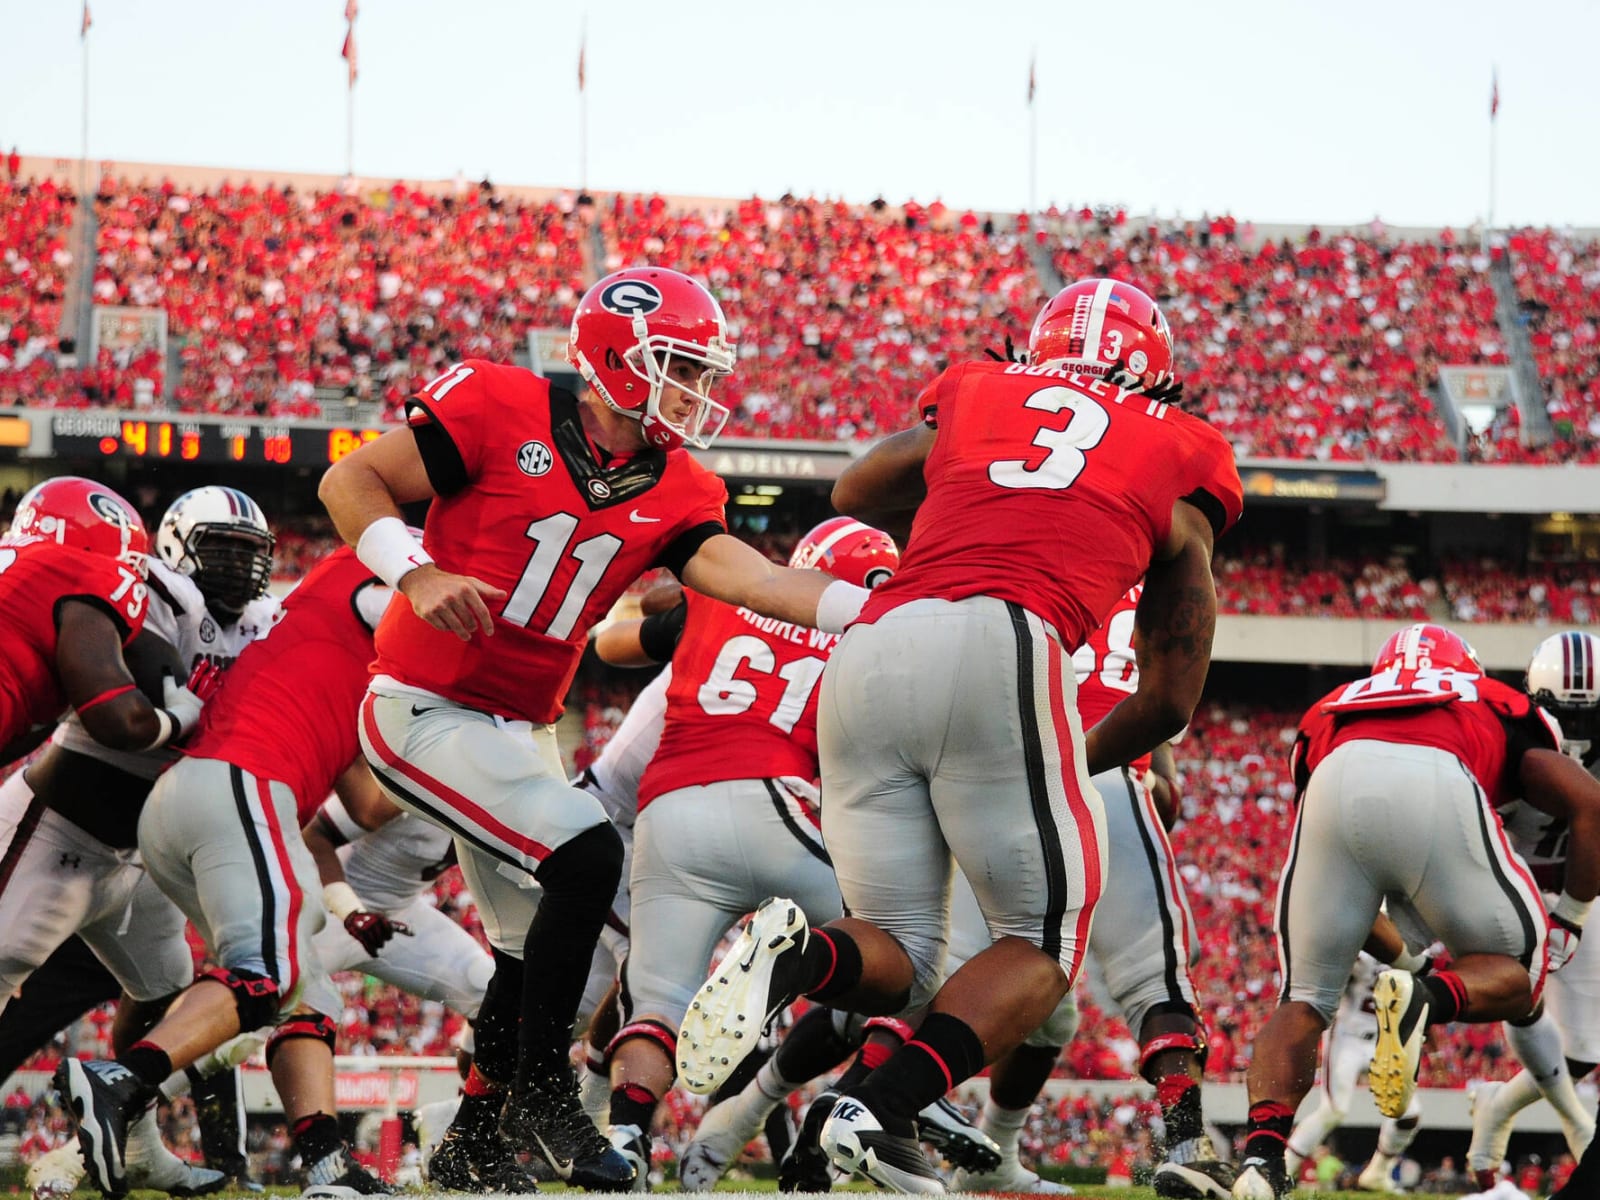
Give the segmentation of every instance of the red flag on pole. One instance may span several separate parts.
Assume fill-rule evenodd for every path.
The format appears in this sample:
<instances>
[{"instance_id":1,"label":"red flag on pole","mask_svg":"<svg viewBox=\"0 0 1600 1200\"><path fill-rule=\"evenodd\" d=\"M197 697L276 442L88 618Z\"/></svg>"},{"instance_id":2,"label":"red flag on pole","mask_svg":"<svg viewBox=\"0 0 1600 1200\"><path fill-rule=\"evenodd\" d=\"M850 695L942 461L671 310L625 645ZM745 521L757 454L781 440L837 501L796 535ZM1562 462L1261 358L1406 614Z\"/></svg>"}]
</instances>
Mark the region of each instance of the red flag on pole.
<instances>
[{"instance_id":1,"label":"red flag on pole","mask_svg":"<svg viewBox=\"0 0 1600 1200\"><path fill-rule=\"evenodd\" d=\"M86 36L92 24L92 20L89 6L86 0L83 6L80 34L81 39Z\"/></svg>"},{"instance_id":2,"label":"red flag on pole","mask_svg":"<svg viewBox=\"0 0 1600 1200\"><path fill-rule=\"evenodd\" d=\"M358 15L358 5L357 0L347 0L345 7L345 18L348 23L353 23Z\"/></svg>"},{"instance_id":3,"label":"red flag on pole","mask_svg":"<svg viewBox=\"0 0 1600 1200\"><path fill-rule=\"evenodd\" d=\"M1500 103L1498 84L1497 68L1495 68L1492 75L1491 102L1490 112L1491 120L1494 120L1497 116Z\"/></svg>"},{"instance_id":4,"label":"red flag on pole","mask_svg":"<svg viewBox=\"0 0 1600 1200\"><path fill-rule=\"evenodd\" d=\"M347 32L340 55L348 61L348 86L353 88L356 81L358 72L357 63L357 54L353 28L350 28Z\"/></svg>"},{"instance_id":5,"label":"red flag on pole","mask_svg":"<svg viewBox=\"0 0 1600 1200\"><path fill-rule=\"evenodd\" d=\"M1031 56L1028 82L1027 101L1030 106L1033 104L1036 90L1036 74L1035 69L1036 63L1036 59Z\"/></svg>"}]
</instances>

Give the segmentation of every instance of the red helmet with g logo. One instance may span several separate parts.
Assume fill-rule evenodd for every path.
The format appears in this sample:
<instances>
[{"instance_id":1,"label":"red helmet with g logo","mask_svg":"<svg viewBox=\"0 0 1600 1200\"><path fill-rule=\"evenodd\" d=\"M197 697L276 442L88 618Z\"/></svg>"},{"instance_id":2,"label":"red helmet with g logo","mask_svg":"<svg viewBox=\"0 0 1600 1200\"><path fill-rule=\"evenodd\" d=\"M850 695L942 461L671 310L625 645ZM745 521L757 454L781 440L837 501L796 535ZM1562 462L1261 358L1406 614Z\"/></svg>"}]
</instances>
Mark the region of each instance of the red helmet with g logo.
<instances>
[{"instance_id":1,"label":"red helmet with g logo","mask_svg":"<svg viewBox=\"0 0 1600 1200\"><path fill-rule=\"evenodd\" d=\"M1463 638L1443 626L1429 623L1418 623L1404 628L1391 635L1379 650L1372 668L1374 675L1398 666L1401 670L1448 669L1481 674L1483 668L1474 650Z\"/></svg>"},{"instance_id":2,"label":"red helmet with g logo","mask_svg":"<svg viewBox=\"0 0 1600 1200\"><path fill-rule=\"evenodd\" d=\"M840 516L822 522L802 537L792 553L789 566L796 569L820 569L843 581L871 589L886 581L898 568L900 555L894 540L887 534L850 517Z\"/></svg>"},{"instance_id":3,"label":"red helmet with g logo","mask_svg":"<svg viewBox=\"0 0 1600 1200\"><path fill-rule=\"evenodd\" d=\"M48 479L28 491L20 500L8 536L40 538L118 560L135 568L142 575L146 572L149 536L136 509L115 491L90 479L71 475Z\"/></svg>"},{"instance_id":4,"label":"red helmet with g logo","mask_svg":"<svg viewBox=\"0 0 1600 1200\"><path fill-rule=\"evenodd\" d=\"M701 448L708 446L728 419L729 411L709 396L713 382L732 373L736 362L735 346L728 339L726 320L718 302L705 287L685 274L665 268L639 267L620 270L600 280L581 298L573 319L568 350L569 360L604 403L613 409L640 421L648 444L668 450L686 444ZM698 386L690 387L669 380L666 369L673 358L700 364ZM675 387L692 402L687 415L674 419L662 410L662 397L666 386Z\"/></svg>"},{"instance_id":5,"label":"red helmet with g logo","mask_svg":"<svg viewBox=\"0 0 1600 1200\"><path fill-rule=\"evenodd\" d=\"M1104 376L1120 361L1128 372L1148 380L1171 372L1173 357L1170 328L1155 301L1138 288L1115 279L1091 278L1074 282L1056 294L1038 314L1029 337L1029 364L1036 366L1049 366L1075 373Z\"/></svg>"}]
</instances>

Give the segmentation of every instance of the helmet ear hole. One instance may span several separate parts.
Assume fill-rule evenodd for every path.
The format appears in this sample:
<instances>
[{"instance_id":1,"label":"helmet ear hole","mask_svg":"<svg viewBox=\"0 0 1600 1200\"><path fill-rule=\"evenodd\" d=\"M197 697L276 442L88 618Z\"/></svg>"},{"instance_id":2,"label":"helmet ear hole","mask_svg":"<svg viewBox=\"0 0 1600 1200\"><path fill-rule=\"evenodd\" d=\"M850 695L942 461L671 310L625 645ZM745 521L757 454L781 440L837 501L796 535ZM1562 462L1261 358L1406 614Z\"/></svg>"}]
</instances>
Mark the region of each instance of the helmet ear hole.
<instances>
[{"instance_id":1,"label":"helmet ear hole","mask_svg":"<svg viewBox=\"0 0 1600 1200\"><path fill-rule=\"evenodd\" d=\"M607 369L613 371L620 371L625 367L622 359L613 348L607 347L605 354L605 364Z\"/></svg>"}]
</instances>

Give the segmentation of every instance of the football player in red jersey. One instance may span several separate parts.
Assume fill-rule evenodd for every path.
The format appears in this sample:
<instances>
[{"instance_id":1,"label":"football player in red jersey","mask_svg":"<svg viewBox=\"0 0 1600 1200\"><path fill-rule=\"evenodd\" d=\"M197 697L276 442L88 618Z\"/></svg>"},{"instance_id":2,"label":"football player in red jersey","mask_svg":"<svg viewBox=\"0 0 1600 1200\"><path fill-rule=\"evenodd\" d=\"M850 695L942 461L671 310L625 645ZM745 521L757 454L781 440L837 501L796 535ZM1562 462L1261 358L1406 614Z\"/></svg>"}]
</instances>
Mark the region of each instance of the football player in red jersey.
<instances>
[{"instance_id":1,"label":"football player in red jersey","mask_svg":"<svg viewBox=\"0 0 1600 1200\"><path fill-rule=\"evenodd\" d=\"M592 955L620 878L622 845L595 797L566 783L549 724L558 718L588 630L645 569L665 565L698 592L793 623L838 631L858 612L864 591L816 572L784 569L725 532L723 484L681 448L706 444L722 420L710 388L736 365L720 306L702 285L672 270L636 267L602 278L579 301L568 354L589 387L581 400L527 370L469 360L430 382L407 406L408 426L367 444L329 469L319 491L338 529L379 576L399 588L410 603L393 606L378 633L376 671L361 716L361 740L379 780L399 805L450 828L497 957L497 974L478 1017L475 1063L455 1125L472 1144L500 1124L516 1144L541 1153L563 1180L595 1188L627 1188L635 1173L582 1112L566 1053ZM405 532L398 505L432 499L421 544ZM543 890L536 903L519 882L531 873Z\"/></svg>"},{"instance_id":2,"label":"football player in red jersey","mask_svg":"<svg viewBox=\"0 0 1600 1200\"><path fill-rule=\"evenodd\" d=\"M833 489L835 507L893 532L914 516L900 572L872 595L831 659L823 679L819 715L825 836L851 918L812 931L786 901L762 907L733 952L742 968L717 974L679 1032L691 1086L717 1088L747 1043L734 1037L798 993L858 1011L885 1013L933 1001L916 1037L834 1108L821 1137L835 1163L897 1190L942 1191L914 1139L916 1112L1020 1042L1054 1010L1076 975L1105 872L1105 816L1090 776L1145 754L1186 724L1206 676L1216 606L1209 562L1213 540L1239 518L1243 493L1228 443L1201 421L1139 391L1147 382L1170 380L1171 338L1159 308L1137 288L1105 278L1074 283L1043 307L1030 336L1028 362L969 362L948 367L921 396L922 425L886 439L846 471ZM1143 635L1142 685L1083 740L1068 657L1141 575L1147 580L1137 619ZM994 942L940 987L952 854L977 894Z\"/></svg>"},{"instance_id":3,"label":"football player in red jersey","mask_svg":"<svg viewBox=\"0 0 1600 1200\"><path fill-rule=\"evenodd\" d=\"M392 595L347 548L320 561L287 598L280 621L239 655L181 759L156 782L139 820L139 849L150 876L195 924L218 965L186 989L144 1038L110 1061L64 1060L55 1081L79 1117L79 1139L90 1174L107 1196L121 1195L127 1187L124 1152L128 1124L150 1104L160 1083L236 1034L272 1025L266 1054L312 1194L379 1193L385 1189L346 1154L334 1113L333 1045L341 1003L317 957L312 940L326 920L318 870L298 831L335 786L357 806L363 791L377 792L358 747L354 718L368 678L373 632Z\"/></svg>"},{"instance_id":4,"label":"football player in red jersey","mask_svg":"<svg viewBox=\"0 0 1600 1200\"><path fill-rule=\"evenodd\" d=\"M135 508L111 489L85 478L65 476L46 480L21 497L7 537L0 541L0 636L7 650L0 662L0 764L11 762L36 747L69 706L76 711L88 732L97 742L121 750L149 750L165 745L192 727L200 712L199 699L171 679L165 684L164 707L154 706L136 684L124 654L143 629L148 591L145 579L149 537Z\"/></svg>"},{"instance_id":5,"label":"football player in red jersey","mask_svg":"<svg viewBox=\"0 0 1600 1200\"><path fill-rule=\"evenodd\" d=\"M830 859L822 843L818 805L815 690L838 636L774 620L687 589L674 609L603 630L595 647L602 658L623 665L673 661L661 740L639 783L631 889L630 947L623 1024L607 1048L612 1086L610 1117L612 1143L646 1172L654 1110L675 1077L676 1031L721 937L738 919L779 890L796 898L811 920L831 920L843 911ZM820 567L836 578L867 587L892 577L900 552L887 534L842 516L823 523L799 541L789 563L796 568Z\"/></svg>"},{"instance_id":6,"label":"football player in red jersey","mask_svg":"<svg viewBox=\"0 0 1600 1200\"><path fill-rule=\"evenodd\" d=\"M1572 843L1565 884L1579 929L1600 884L1600 785L1560 749L1560 730L1522 692L1486 677L1473 651L1458 635L1437 625L1419 624L1400 629L1380 650L1370 676L1332 690L1303 717L1290 761L1299 796L1289 853L1281 875L1276 920L1282 983L1279 1007L1257 1038L1249 1076L1249 1134L1234 1195L1242 1200L1272 1200L1289 1192L1283 1156L1294 1113L1313 1081L1319 1040L1339 1001L1351 963L1367 941L1382 902L1413 944L1440 939L1452 956L1450 968L1419 976L1398 968L1383 971L1373 988L1379 1026L1369 1075L1374 1101L1385 1116L1401 1118L1412 1096L1426 1031L1430 1025L1523 1018L1537 1004L1549 965L1548 921L1536 882L1506 837L1495 808L1517 797L1571 823Z\"/></svg>"}]
</instances>

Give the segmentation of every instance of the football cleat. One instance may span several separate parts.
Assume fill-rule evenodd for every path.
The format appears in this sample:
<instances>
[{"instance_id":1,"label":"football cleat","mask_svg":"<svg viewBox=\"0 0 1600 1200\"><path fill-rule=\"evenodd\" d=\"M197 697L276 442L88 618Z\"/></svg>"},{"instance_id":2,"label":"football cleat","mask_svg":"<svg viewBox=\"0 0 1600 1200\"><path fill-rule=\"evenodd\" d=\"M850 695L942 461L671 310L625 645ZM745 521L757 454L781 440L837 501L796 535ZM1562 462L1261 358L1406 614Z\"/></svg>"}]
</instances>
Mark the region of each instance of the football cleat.
<instances>
[{"instance_id":1,"label":"football cleat","mask_svg":"<svg viewBox=\"0 0 1600 1200\"><path fill-rule=\"evenodd\" d=\"M678 1040L678 1072L687 1089L706 1096L718 1091L746 1055L755 1048L770 1020L798 996L797 975L810 932L804 915L794 901L774 897L760 904L730 951L699 990L681 1024Z\"/></svg>"},{"instance_id":2,"label":"football cleat","mask_svg":"<svg viewBox=\"0 0 1600 1200\"><path fill-rule=\"evenodd\" d=\"M1397 1119L1404 1116L1414 1094L1428 1022L1429 1007L1426 992L1409 972L1389 969L1381 972L1374 987L1373 997L1378 1023L1378 1032L1369 1071L1369 1084L1375 1104L1384 1116Z\"/></svg>"},{"instance_id":3,"label":"football cleat","mask_svg":"<svg viewBox=\"0 0 1600 1200\"><path fill-rule=\"evenodd\" d=\"M936 1149L952 1167L980 1172L997 1170L1002 1160L1001 1148L988 1135L973 1125L959 1109L945 1098L941 1098L921 1111L917 1119L919 1139Z\"/></svg>"},{"instance_id":4,"label":"football cleat","mask_svg":"<svg viewBox=\"0 0 1600 1200\"><path fill-rule=\"evenodd\" d=\"M1362 1190L1379 1193L1400 1193L1404 1190L1393 1177L1393 1167L1385 1163L1376 1155L1363 1169L1357 1179L1357 1186Z\"/></svg>"},{"instance_id":5,"label":"football cleat","mask_svg":"<svg viewBox=\"0 0 1600 1200\"><path fill-rule=\"evenodd\" d=\"M779 1169L779 1190L786 1193L818 1193L831 1191L836 1174L833 1164L820 1145L821 1131L839 1096L831 1090L823 1090L813 1100Z\"/></svg>"},{"instance_id":6,"label":"football cleat","mask_svg":"<svg viewBox=\"0 0 1600 1200\"><path fill-rule=\"evenodd\" d=\"M651 1163L651 1140L637 1125L624 1124L610 1126L608 1137L612 1148L634 1168L632 1191L645 1192L650 1189L649 1174Z\"/></svg>"},{"instance_id":7,"label":"football cleat","mask_svg":"<svg viewBox=\"0 0 1600 1200\"><path fill-rule=\"evenodd\" d=\"M418 1106L413 1113L413 1126L416 1132L425 1172L431 1158L445 1139L460 1108L461 1100L458 1096Z\"/></svg>"},{"instance_id":8,"label":"football cleat","mask_svg":"<svg viewBox=\"0 0 1600 1200\"><path fill-rule=\"evenodd\" d=\"M106 1197L121 1197L127 1190L125 1152L130 1118L155 1099L152 1090L142 1086L136 1077L122 1065L108 1060L65 1059L58 1065L53 1083L76 1119L78 1141L89 1176Z\"/></svg>"},{"instance_id":9,"label":"football cleat","mask_svg":"<svg viewBox=\"0 0 1600 1200\"><path fill-rule=\"evenodd\" d=\"M683 1153L678 1170L679 1180L685 1191L709 1191L737 1160L747 1144L762 1132L766 1120L778 1104L766 1097L759 1088L747 1087L744 1091L707 1110L690 1144Z\"/></svg>"},{"instance_id":10,"label":"football cleat","mask_svg":"<svg viewBox=\"0 0 1600 1200\"><path fill-rule=\"evenodd\" d=\"M223 1171L189 1164L177 1156L162 1142L157 1121L156 1107L152 1105L130 1123L126 1139L124 1158L127 1184L132 1189L161 1191L173 1196L190 1197L217 1192L227 1185L228 1175Z\"/></svg>"},{"instance_id":11,"label":"football cleat","mask_svg":"<svg viewBox=\"0 0 1600 1200\"><path fill-rule=\"evenodd\" d=\"M525 1146L544 1159L559 1181L591 1191L627 1191L633 1188L637 1176L633 1165L611 1145L586 1114L578 1098L576 1079L570 1067L564 1065L558 1072L529 1086L528 1091L510 1096L501 1119L500 1130L514 1146Z\"/></svg>"},{"instance_id":12,"label":"football cleat","mask_svg":"<svg viewBox=\"0 0 1600 1200\"><path fill-rule=\"evenodd\" d=\"M427 1178L431 1184L446 1191L482 1194L527 1194L537 1192L538 1187L531 1171L520 1162L513 1147L495 1131L485 1136L471 1137L455 1129L449 1129L427 1160Z\"/></svg>"},{"instance_id":13,"label":"football cleat","mask_svg":"<svg viewBox=\"0 0 1600 1200\"><path fill-rule=\"evenodd\" d=\"M1212 1157L1182 1163L1169 1159L1158 1166L1151 1182L1156 1195L1167 1200L1226 1200L1234 1194L1233 1189L1237 1176L1237 1170L1233 1165Z\"/></svg>"},{"instance_id":14,"label":"football cleat","mask_svg":"<svg viewBox=\"0 0 1600 1200\"><path fill-rule=\"evenodd\" d=\"M952 1185L955 1191L999 1194L1040 1194L1073 1195L1075 1191L1070 1186L1045 1179L1013 1159L1004 1162L994 1171L977 1173L959 1170L954 1173Z\"/></svg>"},{"instance_id":15,"label":"football cleat","mask_svg":"<svg viewBox=\"0 0 1600 1200\"><path fill-rule=\"evenodd\" d=\"M86 1170L81 1151L76 1141L70 1141L43 1154L29 1165L25 1177L25 1185L31 1192L34 1200L67 1200L84 1176Z\"/></svg>"},{"instance_id":16,"label":"football cleat","mask_svg":"<svg viewBox=\"0 0 1600 1200\"><path fill-rule=\"evenodd\" d=\"M347 1154L343 1147L324 1156L305 1170L305 1186L301 1194L303 1200L349 1200L362 1195L390 1195L388 1187Z\"/></svg>"},{"instance_id":17,"label":"football cleat","mask_svg":"<svg viewBox=\"0 0 1600 1200\"><path fill-rule=\"evenodd\" d=\"M900 1193L942 1194L947 1190L911 1130L902 1134L887 1130L873 1111L859 1098L846 1094L835 1104L821 1130L820 1145L835 1167L850 1173L858 1173L883 1188Z\"/></svg>"},{"instance_id":18,"label":"football cleat","mask_svg":"<svg viewBox=\"0 0 1600 1200\"><path fill-rule=\"evenodd\" d=\"M1289 1195L1292 1190L1283 1163L1259 1158L1246 1158L1242 1164L1232 1188L1232 1200L1278 1200Z\"/></svg>"}]
</instances>

